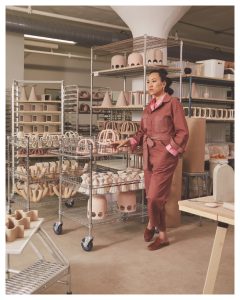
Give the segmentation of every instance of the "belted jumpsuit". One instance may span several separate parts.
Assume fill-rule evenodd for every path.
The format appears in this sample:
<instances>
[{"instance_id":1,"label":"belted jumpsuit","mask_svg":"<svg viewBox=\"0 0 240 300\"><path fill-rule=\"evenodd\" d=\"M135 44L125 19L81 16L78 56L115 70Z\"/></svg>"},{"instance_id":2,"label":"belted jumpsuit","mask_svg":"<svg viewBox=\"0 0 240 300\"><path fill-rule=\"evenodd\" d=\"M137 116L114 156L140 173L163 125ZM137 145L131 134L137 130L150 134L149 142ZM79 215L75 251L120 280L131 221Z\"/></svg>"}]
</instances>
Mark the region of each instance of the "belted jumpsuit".
<instances>
[{"instance_id":1,"label":"belted jumpsuit","mask_svg":"<svg viewBox=\"0 0 240 300\"><path fill-rule=\"evenodd\" d=\"M188 129L183 109L179 99L166 94L160 106L152 111L150 104L144 109L139 130L133 137L136 140L137 144L143 146L143 163L145 186L149 220L152 227L156 227L161 231L166 231L165 212L165 204L167 201L170 191L173 174L178 162L178 155L176 156L172 155L166 148L168 144L179 154L184 152L184 149L188 140Z\"/></svg>"}]
</instances>

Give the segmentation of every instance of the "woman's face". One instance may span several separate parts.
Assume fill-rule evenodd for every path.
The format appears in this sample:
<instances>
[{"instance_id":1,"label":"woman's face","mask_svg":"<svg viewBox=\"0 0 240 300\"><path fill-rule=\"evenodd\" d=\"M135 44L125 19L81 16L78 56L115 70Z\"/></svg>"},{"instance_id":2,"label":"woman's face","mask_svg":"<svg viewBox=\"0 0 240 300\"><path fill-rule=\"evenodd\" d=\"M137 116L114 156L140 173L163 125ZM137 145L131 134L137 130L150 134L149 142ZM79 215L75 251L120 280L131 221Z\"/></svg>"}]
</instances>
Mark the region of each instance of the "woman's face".
<instances>
[{"instance_id":1,"label":"woman's face","mask_svg":"<svg viewBox=\"0 0 240 300\"><path fill-rule=\"evenodd\" d=\"M165 81L162 82L160 77L158 73L151 73L148 78L147 82L147 86L149 94L152 96L157 96L155 97L162 95L164 92L164 90L166 83Z\"/></svg>"}]
</instances>

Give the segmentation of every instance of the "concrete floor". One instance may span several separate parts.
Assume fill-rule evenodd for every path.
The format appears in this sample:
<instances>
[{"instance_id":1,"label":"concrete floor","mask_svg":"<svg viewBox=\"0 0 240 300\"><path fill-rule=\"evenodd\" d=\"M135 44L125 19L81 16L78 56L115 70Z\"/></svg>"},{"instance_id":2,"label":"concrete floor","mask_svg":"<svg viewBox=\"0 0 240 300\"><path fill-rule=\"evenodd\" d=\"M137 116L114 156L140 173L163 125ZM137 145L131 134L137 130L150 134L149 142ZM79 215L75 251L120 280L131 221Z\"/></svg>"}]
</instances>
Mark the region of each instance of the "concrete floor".
<instances>
[{"instance_id":1,"label":"concrete floor","mask_svg":"<svg viewBox=\"0 0 240 300\"><path fill-rule=\"evenodd\" d=\"M207 219L202 219L202 226L199 226L199 218L192 215L181 215L181 225L177 228L168 228L171 246L155 251L149 251L147 247L148 243L144 242L143 235L145 225L138 220L129 220L125 223L121 222L97 225L93 228L94 246L91 252L83 251L80 244L82 238L87 235L87 228L64 217L63 234L58 236L52 230L53 223L57 220L56 205L39 208L40 217L45 217L43 227L69 261L71 266L72 288L73 294L201 294L203 287L217 223ZM234 294L234 229L231 225L227 234L215 287L215 294ZM22 268L28 265L36 259L28 245L21 256L16 255L11 258L11 264L15 267ZM66 288L64 284L56 283L43 292L47 294L65 294ZM42 246L36 240L36 245Z\"/></svg>"}]
</instances>

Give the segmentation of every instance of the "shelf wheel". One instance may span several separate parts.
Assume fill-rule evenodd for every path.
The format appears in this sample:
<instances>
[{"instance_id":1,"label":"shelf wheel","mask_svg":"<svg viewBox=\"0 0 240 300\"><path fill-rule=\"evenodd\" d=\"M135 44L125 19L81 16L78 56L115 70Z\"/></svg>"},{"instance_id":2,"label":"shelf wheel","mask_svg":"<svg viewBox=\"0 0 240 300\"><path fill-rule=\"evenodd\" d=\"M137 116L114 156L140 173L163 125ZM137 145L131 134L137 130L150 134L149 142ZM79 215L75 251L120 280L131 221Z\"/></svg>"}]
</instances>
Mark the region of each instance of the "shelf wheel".
<instances>
[{"instance_id":1,"label":"shelf wheel","mask_svg":"<svg viewBox=\"0 0 240 300\"><path fill-rule=\"evenodd\" d=\"M74 205L74 199L71 199L65 202L65 206L68 208L72 208Z\"/></svg>"},{"instance_id":2,"label":"shelf wheel","mask_svg":"<svg viewBox=\"0 0 240 300\"><path fill-rule=\"evenodd\" d=\"M53 230L55 234L59 235L62 234L62 227L63 223L57 222L55 222L53 226Z\"/></svg>"},{"instance_id":3,"label":"shelf wheel","mask_svg":"<svg viewBox=\"0 0 240 300\"><path fill-rule=\"evenodd\" d=\"M84 237L81 242L81 247L82 245L83 250L87 251L91 251L93 247L93 237L89 236L85 237Z\"/></svg>"}]
</instances>

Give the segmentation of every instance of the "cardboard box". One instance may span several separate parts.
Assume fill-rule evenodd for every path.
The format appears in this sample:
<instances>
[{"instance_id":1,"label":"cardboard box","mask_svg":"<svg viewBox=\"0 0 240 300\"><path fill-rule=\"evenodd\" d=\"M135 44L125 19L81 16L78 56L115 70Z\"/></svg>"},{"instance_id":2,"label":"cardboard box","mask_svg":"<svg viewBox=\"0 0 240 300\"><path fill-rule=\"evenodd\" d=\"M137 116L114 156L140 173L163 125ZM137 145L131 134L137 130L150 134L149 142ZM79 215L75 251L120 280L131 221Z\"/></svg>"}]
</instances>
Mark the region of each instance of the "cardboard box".
<instances>
[{"instance_id":1,"label":"cardboard box","mask_svg":"<svg viewBox=\"0 0 240 300\"><path fill-rule=\"evenodd\" d=\"M204 172L205 145L206 125L206 120L207 119L203 118L186 117L187 125L188 123L189 135L189 139L186 148L186 150L183 155L183 172L189 172L193 173Z\"/></svg>"}]
</instances>

